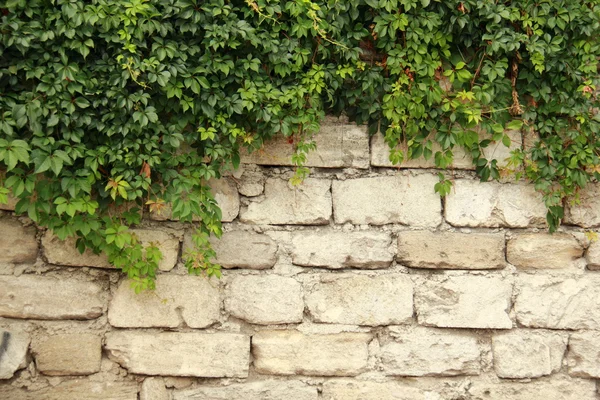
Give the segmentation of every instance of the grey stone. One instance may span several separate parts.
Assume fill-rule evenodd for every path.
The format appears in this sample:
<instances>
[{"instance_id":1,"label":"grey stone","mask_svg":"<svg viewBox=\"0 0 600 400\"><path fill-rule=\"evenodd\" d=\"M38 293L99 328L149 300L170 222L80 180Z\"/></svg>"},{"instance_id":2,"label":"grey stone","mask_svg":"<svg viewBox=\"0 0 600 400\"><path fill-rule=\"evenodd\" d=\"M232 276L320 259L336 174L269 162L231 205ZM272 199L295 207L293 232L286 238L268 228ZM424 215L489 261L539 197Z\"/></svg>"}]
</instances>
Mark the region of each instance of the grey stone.
<instances>
[{"instance_id":1,"label":"grey stone","mask_svg":"<svg viewBox=\"0 0 600 400\"><path fill-rule=\"evenodd\" d=\"M32 351L35 357L37 369L44 374L53 376L68 375L89 375L100 371L100 365L102 356L101 347L101 337L94 334L61 334L54 335L32 346Z\"/></svg>"},{"instance_id":2,"label":"grey stone","mask_svg":"<svg viewBox=\"0 0 600 400\"><path fill-rule=\"evenodd\" d=\"M586 188L580 192L580 204L570 204L567 208L565 215L565 223L576 225L586 228L596 227L600 226L600 184L597 183L593 184L588 184Z\"/></svg>"},{"instance_id":3,"label":"grey stone","mask_svg":"<svg viewBox=\"0 0 600 400\"><path fill-rule=\"evenodd\" d=\"M36 229L33 227L24 227L18 220L8 217L0 218L0 232L2 235L2 239L0 242L0 263L13 263L17 264L24 263L33 263L37 260L38 244L36 240Z\"/></svg>"},{"instance_id":4,"label":"grey stone","mask_svg":"<svg viewBox=\"0 0 600 400\"><path fill-rule=\"evenodd\" d=\"M13 330L0 330L0 380L12 378L16 371L27 366L27 354L30 342L30 337L26 333Z\"/></svg>"}]
</instances>

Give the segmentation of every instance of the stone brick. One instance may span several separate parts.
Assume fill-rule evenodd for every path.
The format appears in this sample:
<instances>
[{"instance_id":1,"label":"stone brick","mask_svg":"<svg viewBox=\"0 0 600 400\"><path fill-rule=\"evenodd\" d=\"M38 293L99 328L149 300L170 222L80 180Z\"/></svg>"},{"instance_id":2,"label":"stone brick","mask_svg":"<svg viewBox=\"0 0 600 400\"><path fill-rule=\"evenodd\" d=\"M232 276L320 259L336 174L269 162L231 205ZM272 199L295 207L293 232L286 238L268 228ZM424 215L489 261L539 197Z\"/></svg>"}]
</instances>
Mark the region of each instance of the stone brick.
<instances>
[{"instance_id":1,"label":"stone brick","mask_svg":"<svg viewBox=\"0 0 600 400\"><path fill-rule=\"evenodd\" d=\"M600 281L597 277L587 276L579 278L556 278L540 275L527 275L519 277L517 285L517 295L514 307L518 322L523 326L539 328L560 329L600 329Z\"/></svg>"},{"instance_id":2,"label":"stone brick","mask_svg":"<svg viewBox=\"0 0 600 400\"><path fill-rule=\"evenodd\" d=\"M495 334L492 339L492 344L495 372L499 377L516 379L535 378L554 373L559 371L562 365L563 356L567 345L567 335L558 332L518 330Z\"/></svg>"},{"instance_id":3,"label":"stone brick","mask_svg":"<svg viewBox=\"0 0 600 400\"><path fill-rule=\"evenodd\" d=\"M20 277L6 276L0 276L0 285L3 289L0 293L0 316L15 318L54 319L93 319L102 315L106 305L103 290L99 285L91 282L84 282L72 279L57 279L49 277L28 275L21 275Z\"/></svg>"},{"instance_id":4,"label":"stone brick","mask_svg":"<svg viewBox=\"0 0 600 400\"><path fill-rule=\"evenodd\" d=\"M556 233L552 234L544 233L527 233L520 234L508 241L507 248L507 261L520 268L529 269L552 269L573 268L577 268L577 262L583 255L583 248L573 236L565 233Z\"/></svg>"},{"instance_id":5,"label":"stone brick","mask_svg":"<svg viewBox=\"0 0 600 400\"><path fill-rule=\"evenodd\" d=\"M588 265L587 264L588 269L595 270L600 269L600 241L596 241L591 243L586 253L586 258Z\"/></svg>"},{"instance_id":6,"label":"stone brick","mask_svg":"<svg viewBox=\"0 0 600 400\"><path fill-rule=\"evenodd\" d=\"M12 378L16 371L27 366L27 360L26 358L30 342L30 338L27 333L10 330L0 330L0 349L2 349L0 356L0 380Z\"/></svg>"},{"instance_id":7,"label":"stone brick","mask_svg":"<svg viewBox=\"0 0 600 400\"><path fill-rule=\"evenodd\" d=\"M567 361L569 373L572 376L587 378L600 378L600 332L594 331L575 332L571 335L569 341L569 351L567 357Z\"/></svg>"},{"instance_id":8,"label":"stone brick","mask_svg":"<svg viewBox=\"0 0 600 400\"><path fill-rule=\"evenodd\" d=\"M2 235L2 240L0 240L0 263L13 263L17 264L24 263L34 263L37 257L38 247L36 239L36 229L33 227L25 227L17 220L13 218L5 217L0 219L0 231Z\"/></svg>"},{"instance_id":9,"label":"stone brick","mask_svg":"<svg viewBox=\"0 0 600 400\"><path fill-rule=\"evenodd\" d=\"M88 248L82 255L76 247L76 239L72 237L62 241L49 230L42 236L42 246L44 250L44 254L47 260L50 264L68 266L94 267L99 268L114 268L109 262L107 256L103 253L96 255Z\"/></svg>"},{"instance_id":10,"label":"stone brick","mask_svg":"<svg viewBox=\"0 0 600 400\"><path fill-rule=\"evenodd\" d=\"M478 346L476 337L460 333L418 327L405 329L391 328L392 340L381 345L381 359L386 375L409 376L445 376L468 375L478 375L481 369L480 362L481 354Z\"/></svg>"},{"instance_id":11,"label":"stone brick","mask_svg":"<svg viewBox=\"0 0 600 400\"><path fill-rule=\"evenodd\" d=\"M265 197L260 201L251 202L246 210L242 212L240 219L244 223L281 225L286 224L296 224L317 225L328 224L332 213L332 205L330 189L331 181L323 179L306 178L302 184L293 187L286 179L270 178L265 182Z\"/></svg>"},{"instance_id":12,"label":"stone brick","mask_svg":"<svg viewBox=\"0 0 600 400\"><path fill-rule=\"evenodd\" d=\"M415 304L419 323L424 325L442 327L469 328L481 328L508 329L512 328L512 322L508 314L511 305L512 285L499 277L473 276L450 276L440 282L429 280L416 286Z\"/></svg>"},{"instance_id":13,"label":"stone brick","mask_svg":"<svg viewBox=\"0 0 600 400\"><path fill-rule=\"evenodd\" d=\"M445 215L448 222L455 226L482 227L511 227L515 228L533 226L545 226L546 209L541 194L536 192L533 185L491 182L484 183L472 180L459 179L455 181L450 193L446 198Z\"/></svg>"},{"instance_id":14,"label":"stone brick","mask_svg":"<svg viewBox=\"0 0 600 400\"><path fill-rule=\"evenodd\" d=\"M18 199L9 194L8 196L7 203L0 203L0 210L9 211L14 211L17 203L18 203Z\"/></svg>"},{"instance_id":15,"label":"stone brick","mask_svg":"<svg viewBox=\"0 0 600 400\"><path fill-rule=\"evenodd\" d=\"M179 391L175 391L173 400L204 400L208 399L213 400L281 400L285 399L296 400L318 400L317 387L298 381L263 380L259 381L223 386L205 386Z\"/></svg>"},{"instance_id":16,"label":"stone brick","mask_svg":"<svg viewBox=\"0 0 600 400\"><path fill-rule=\"evenodd\" d=\"M313 318L316 322L373 326L408 323L412 320L413 312L413 283L407 275L393 275L369 276L348 274L338 275L325 274L320 276L320 282L306 290L306 303Z\"/></svg>"},{"instance_id":17,"label":"stone brick","mask_svg":"<svg viewBox=\"0 0 600 400\"><path fill-rule=\"evenodd\" d=\"M101 347L101 337L93 334L58 334L50 337L43 341L32 346L32 351L35 357L37 369L44 374L53 376L68 375L88 375L100 371L100 366L102 354Z\"/></svg>"},{"instance_id":18,"label":"stone brick","mask_svg":"<svg viewBox=\"0 0 600 400\"><path fill-rule=\"evenodd\" d=\"M368 345L372 335L360 333L349 333L314 335L306 335L293 331L267 331L257 333L252 340L252 350L254 357L254 366L258 373L278 375L305 375L328 376L354 376L364 371L367 365L368 353Z\"/></svg>"},{"instance_id":19,"label":"stone brick","mask_svg":"<svg viewBox=\"0 0 600 400\"><path fill-rule=\"evenodd\" d=\"M410 386L406 384L397 382L384 382L360 381L346 379L342 380L329 380L323 383L323 399L326 400L444 400L437 392L429 390L424 390Z\"/></svg>"},{"instance_id":20,"label":"stone brick","mask_svg":"<svg viewBox=\"0 0 600 400\"><path fill-rule=\"evenodd\" d=\"M438 179L434 175L425 174L414 176L399 176L351 179L343 181L334 181L332 187L335 223L344 223L381 225L393 223L397 223L414 226L435 227L441 223L441 203L439 195L434 192L434 186Z\"/></svg>"},{"instance_id":21,"label":"stone brick","mask_svg":"<svg viewBox=\"0 0 600 400\"><path fill-rule=\"evenodd\" d=\"M248 375L250 340L246 335L230 333L218 333L214 334L161 332L162 333L125 331L114 331L107 333L105 348L108 352L109 357L134 374L209 377L233 377L242 378Z\"/></svg>"},{"instance_id":22,"label":"stone brick","mask_svg":"<svg viewBox=\"0 0 600 400\"><path fill-rule=\"evenodd\" d=\"M145 247L151 244L151 243L158 247L162 253L163 257L159 264L159 270L164 271L169 271L173 269L177 263L179 252L179 239L178 239L167 233L156 229L135 229L131 231L135 234Z\"/></svg>"},{"instance_id":23,"label":"stone brick","mask_svg":"<svg viewBox=\"0 0 600 400\"><path fill-rule=\"evenodd\" d=\"M14 400L108 400L137 400L137 383L134 381L116 381L118 382L104 381L100 382L81 379L75 379L62 382L56 386L52 386L33 391L6 385L0 385L0 398Z\"/></svg>"},{"instance_id":24,"label":"stone brick","mask_svg":"<svg viewBox=\"0 0 600 400\"><path fill-rule=\"evenodd\" d=\"M567 208L564 223L576 225L586 228L596 227L600 226L600 184L596 183L597 184L589 184L580 194L580 204L569 205Z\"/></svg>"},{"instance_id":25,"label":"stone brick","mask_svg":"<svg viewBox=\"0 0 600 400\"><path fill-rule=\"evenodd\" d=\"M182 275L157 275L155 291L146 291L136 294L130 286L130 281L123 280L114 294L109 306L108 317L110 325L117 327L163 327L174 328L179 326L183 323L192 328L204 328L211 325L219 320L221 299L218 281L196 276Z\"/></svg>"},{"instance_id":26,"label":"stone brick","mask_svg":"<svg viewBox=\"0 0 600 400\"><path fill-rule=\"evenodd\" d=\"M369 167L369 138L366 127L353 124L338 124L326 123L321 126L320 131L314 135L317 150L309 152L305 166L310 167L341 168L349 167L365 169ZM263 148L249 154L244 150L242 154L242 162L249 164L293 166L292 157L294 150L294 145L289 143L287 138L280 135L273 140L265 143Z\"/></svg>"},{"instance_id":27,"label":"stone brick","mask_svg":"<svg viewBox=\"0 0 600 400\"><path fill-rule=\"evenodd\" d=\"M293 234L292 241L293 246L292 253L292 262L297 265L306 266L323 267L335 269L351 267L362 268L386 268L390 266L393 259L393 254L390 250L391 238L390 234L386 232L348 232L325 230L327 231L298 231Z\"/></svg>"},{"instance_id":28,"label":"stone brick","mask_svg":"<svg viewBox=\"0 0 600 400\"><path fill-rule=\"evenodd\" d=\"M304 306L301 285L295 279L276 275L265 275L259 276L252 275L248 276L236 276L228 283L226 292L225 305L226 310L233 316L252 323L265 325L272 324L297 323L302 321Z\"/></svg>"},{"instance_id":29,"label":"stone brick","mask_svg":"<svg viewBox=\"0 0 600 400\"><path fill-rule=\"evenodd\" d=\"M469 234L453 232L407 231L398 233L398 262L406 266L418 268L447 269L483 269L502 268L506 265L504 253L504 234L473 233Z\"/></svg>"},{"instance_id":30,"label":"stone brick","mask_svg":"<svg viewBox=\"0 0 600 400\"><path fill-rule=\"evenodd\" d=\"M168 390L166 389L164 379L161 377L150 377L143 380L140 392L139 400L171 400L171 398Z\"/></svg>"},{"instance_id":31,"label":"stone brick","mask_svg":"<svg viewBox=\"0 0 600 400\"><path fill-rule=\"evenodd\" d=\"M491 382L487 380L472 380L468 391L469 395L468 400L538 400L542 399L553 400L597 400L595 381L583 379L570 379L567 377L555 375L547 378L540 378L535 380L524 382L505 380Z\"/></svg>"}]
</instances>

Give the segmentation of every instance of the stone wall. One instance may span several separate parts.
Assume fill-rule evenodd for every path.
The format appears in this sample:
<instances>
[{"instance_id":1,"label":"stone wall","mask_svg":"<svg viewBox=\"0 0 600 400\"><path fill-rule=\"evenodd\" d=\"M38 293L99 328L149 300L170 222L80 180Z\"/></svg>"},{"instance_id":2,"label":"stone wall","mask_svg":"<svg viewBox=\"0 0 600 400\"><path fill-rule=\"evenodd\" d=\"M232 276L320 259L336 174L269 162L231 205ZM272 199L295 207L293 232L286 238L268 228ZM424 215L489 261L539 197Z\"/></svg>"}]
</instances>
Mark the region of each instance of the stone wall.
<instances>
[{"instance_id":1,"label":"stone wall","mask_svg":"<svg viewBox=\"0 0 600 400\"><path fill-rule=\"evenodd\" d=\"M188 276L180 260L189 244L189 227L156 214L135 231L143 241L159 243L164 253L156 291L135 295L120 273L112 269L104 257L88 253L80 256L73 247L12 213L10 204L0 211L0 399L233 400L459 400L600 399L596 387L600 372L600 243L588 240L600 225L600 188L591 186L580 205L570 206L562 232L550 236L544 229L545 207L533 187L520 183L478 183L464 153L454 162L452 193L444 200L433 192L437 177L431 162L419 160L395 169L388 163L386 146L378 135L370 141L364 129L330 120L317 137L318 151L308 157L313 174L297 189L289 185L291 144L275 142L265 151L245 156L243 166L231 176L211 184L223 209L224 237L214 243L225 272L220 280ZM500 145L489 149L501 158L509 151ZM518 134L511 133L515 145L520 145Z\"/></svg>"}]
</instances>

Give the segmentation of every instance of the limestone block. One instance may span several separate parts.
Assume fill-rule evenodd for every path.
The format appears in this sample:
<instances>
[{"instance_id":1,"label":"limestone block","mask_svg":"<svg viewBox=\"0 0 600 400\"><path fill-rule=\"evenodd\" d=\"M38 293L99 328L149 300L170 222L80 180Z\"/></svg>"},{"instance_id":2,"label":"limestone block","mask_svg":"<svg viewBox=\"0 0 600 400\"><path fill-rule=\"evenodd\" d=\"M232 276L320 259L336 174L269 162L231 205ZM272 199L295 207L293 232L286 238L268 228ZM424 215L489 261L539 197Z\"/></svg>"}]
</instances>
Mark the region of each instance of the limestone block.
<instances>
[{"instance_id":1,"label":"limestone block","mask_svg":"<svg viewBox=\"0 0 600 400\"><path fill-rule=\"evenodd\" d=\"M9 211L14 211L17 203L18 203L18 199L9 194L8 196L7 203L0 203L0 210Z\"/></svg>"},{"instance_id":2,"label":"limestone block","mask_svg":"<svg viewBox=\"0 0 600 400\"><path fill-rule=\"evenodd\" d=\"M246 210L242 212L240 218L242 222L256 224L270 224L277 225L294 224L317 225L328 224L332 213L332 205L330 189L331 181L323 179L307 178L299 186L292 186L286 179L270 178L265 182L265 198L261 201L251 202Z\"/></svg>"},{"instance_id":3,"label":"limestone block","mask_svg":"<svg viewBox=\"0 0 600 400\"><path fill-rule=\"evenodd\" d=\"M27 362L26 358L30 342L30 338L28 334L21 332L10 330L0 330L0 380L12 378L16 371L27 366Z\"/></svg>"},{"instance_id":4,"label":"limestone block","mask_svg":"<svg viewBox=\"0 0 600 400\"><path fill-rule=\"evenodd\" d=\"M410 376L445 376L468 375L478 375L481 369L480 362L481 355L476 336L442 330L438 330L420 327L404 329L391 328L393 340L381 345L381 358L385 373L389 375Z\"/></svg>"},{"instance_id":5,"label":"limestone block","mask_svg":"<svg viewBox=\"0 0 600 400\"><path fill-rule=\"evenodd\" d=\"M502 268L506 265L504 253L504 234L473 233L469 234L453 232L408 231L398 233L398 262L409 267L440 269L483 269Z\"/></svg>"},{"instance_id":6,"label":"limestone block","mask_svg":"<svg viewBox=\"0 0 600 400\"><path fill-rule=\"evenodd\" d=\"M170 395L167 389L166 390L164 379L161 377L151 377L144 379L141 388L139 400L171 400Z\"/></svg>"},{"instance_id":7,"label":"limestone block","mask_svg":"<svg viewBox=\"0 0 600 400\"><path fill-rule=\"evenodd\" d=\"M597 400L595 381L583 379L570 379L567 377L555 375L547 378L540 378L535 380L522 382L516 381L504 380L493 382L486 380L472 380L469 390L469 400L539 400L544 399L551 400Z\"/></svg>"},{"instance_id":8,"label":"limestone block","mask_svg":"<svg viewBox=\"0 0 600 400\"><path fill-rule=\"evenodd\" d=\"M296 231L292 237L292 261L295 265L322 267L335 269L351 267L362 268L386 268L390 266L394 256L390 250L391 236L386 232L346 232L326 230L324 231Z\"/></svg>"},{"instance_id":9,"label":"limestone block","mask_svg":"<svg viewBox=\"0 0 600 400\"><path fill-rule=\"evenodd\" d=\"M511 305L512 285L500 278L488 276L451 276L442 282L428 281L416 286L415 304L419 323L424 325L442 327L469 328L481 328L508 329L512 328L512 322L508 314Z\"/></svg>"},{"instance_id":10,"label":"limestone block","mask_svg":"<svg viewBox=\"0 0 600 400\"><path fill-rule=\"evenodd\" d=\"M134 229L132 231L142 243L145 246L152 244L158 247L162 253L163 257L159 264L159 270L164 271L169 271L173 269L177 263L179 252L179 240L166 232L154 229Z\"/></svg>"},{"instance_id":11,"label":"limestone block","mask_svg":"<svg viewBox=\"0 0 600 400\"><path fill-rule=\"evenodd\" d=\"M596 270L600 269L600 241L596 241L591 243L586 253L587 267L592 270Z\"/></svg>"},{"instance_id":12,"label":"limestone block","mask_svg":"<svg viewBox=\"0 0 600 400\"><path fill-rule=\"evenodd\" d=\"M344 223L381 225L393 223L397 223L414 226L435 227L441 223L441 202L439 196L434 191L434 186L438 179L434 175L424 174L424 175L365 178L351 179L343 181L334 181L332 187L335 222L340 224Z\"/></svg>"},{"instance_id":13,"label":"limestone block","mask_svg":"<svg viewBox=\"0 0 600 400\"><path fill-rule=\"evenodd\" d=\"M38 247L36 239L36 230L33 226L25 227L17 220L9 217L0 218L0 232L2 236L2 240L0 240L0 263L13 263L17 264L24 263L34 263L37 257Z\"/></svg>"},{"instance_id":14,"label":"limestone block","mask_svg":"<svg viewBox=\"0 0 600 400\"><path fill-rule=\"evenodd\" d=\"M85 379L75 379L62 382L56 386L51 386L35 391L31 391L13 386L5 385L0 385L0 398L14 400L108 400L137 400L138 389L136 381L92 381Z\"/></svg>"},{"instance_id":15,"label":"limestone block","mask_svg":"<svg viewBox=\"0 0 600 400\"><path fill-rule=\"evenodd\" d=\"M533 185L517 184L513 183L483 182L463 179L459 179L454 182L453 188L446 198L445 217L449 224L456 226L479 227L511 227L515 228L533 226L545 226L546 208L541 194L536 192Z\"/></svg>"},{"instance_id":16,"label":"limestone block","mask_svg":"<svg viewBox=\"0 0 600 400\"><path fill-rule=\"evenodd\" d=\"M264 185L265 179L264 175L259 172L253 171L244 170L238 182L238 190L241 195L249 197L253 197L258 196L263 193L264 189Z\"/></svg>"},{"instance_id":17,"label":"limestone block","mask_svg":"<svg viewBox=\"0 0 600 400\"><path fill-rule=\"evenodd\" d=\"M409 323L412 319L413 313L413 284L408 276L400 274L376 276L369 276L349 274L337 275L323 274L319 282L306 290L306 303L310 313L316 322L372 326Z\"/></svg>"},{"instance_id":18,"label":"limestone block","mask_svg":"<svg viewBox=\"0 0 600 400\"><path fill-rule=\"evenodd\" d=\"M8 276L0 276L0 316L15 318L54 319L91 319L99 317L103 312L106 306L104 291L99 285L91 282L85 282L72 279L58 279L44 276L22 275L20 277Z\"/></svg>"},{"instance_id":19,"label":"limestone block","mask_svg":"<svg viewBox=\"0 0 600 400\"><path fill-rule=\"evenodd\" d=\"M32 351L35 357L37 369L44 374L53 376L68 375L88 375L100 371L100 365L102 356L101 345L101 337L94 334L58 334L50 337L43 341L32 346Z\"/></svg>"},{"instance_id":20,"label":"limestone block","mask_svg":"<svg viewBox=\"0 0 600 400\"><path fill-rule=\"evenodd\" d=\"M252 337L252 350L254 357L254 365L258 373L278 375L306 375L329 376L354 376L364 371L367 365L368 351L368 345L372 335L360 333L323 334L315 335L307 335L294 331L262 331Z\"/></svg>"},{"instance_id":21,"label":"limestone block","mask_svg":"<svg viewBox=\"0 0 600 400\"><path fill-rule=\"evenodd\" d=\"M577 268L577 262L583 255L583 248L573 236L565 233L556 233L552 234L544 233L527 233L520 234L508 241L507 248L507 261L520 268L527 269L552 269L573 268Z\"/></svg>"},{"instance_id":22,"label":"limestone block","mask_svg":"<svg viewBox=\"0 0 600 400\"><path fill-rule=\"evenodd\" d=\"M567 357L567 361L569 373L572 376L587 378L600 378L600 332L594 331L573 332L569 340L569 351Z\"/></svg>"},{"instance_id":23,"label":"limestone block","mask_svg":"<svg viewBox=\"0 0 600 400\"><path fill-rule=\"evenodd\" d=\"M318 400L317 387L298 381L294 381L262 380L258 381L224 386L205 386L179 391L175 391L173 400L204 400L208 399L213 400L281 400L285 399L296 400Z\"/></svg>"},{"instance_id":24,"label":"limestone block","mask_svg":"<svg viewBox=\"0 0 600 400\"><path fill-rule=\"evenodd\" d=\"M600 329L600 281L597 277L589 276L578 278L554 278L541 275L525 275L518 278L517 285L517 295L514 307L518 321L521 325L529 327L555 329Z\"/></svg>"},{"instance_id":25,"label":"limestone block","mask_svg":"<svg viewBox=\"0 0 600 400\"><path fill-rule=\"evenodd\" d=\"M495 372L499 377L515 379L534 378L552 374L560 370L567 343L567 335L559 332L544 331L517 330L495 334L492 338L492 344Z\"/></svg>"},{"instance_id":26,"label":"limestone block","mask_svg":"<svg viewBox=\"0 0 600 400\"><path fill-rule=\"evenodd\" d=\"M569 205L566 210L565 219L566 223L580 226L586 228L596 227L600 226L600 184L590 184L584 189L580 195L580 204Z\"/></svg>"},{"instance_id":27,"label":"limestone block","mask_svg":"<svg viewBox=\"0 0 600 400\"><path fill-rule=\"evenodd\" d=\"M136 294L130 285L130 281L123 279L109 304L108 317L110 325L117 327L163 327L174 328L179 326L182 322L192 328L206 328L219 320L221 298L218 280L188 275L157 275L155 291L146 291Z\"/></svg>"},{"instance_id":28,"label":"limestone block","mask_svg":"<svg viewBox=\"0 0 600 400\"><path fill-rule=\"evenodd\" d=\"M67 266L95 267L98 268L114 268L109 262L107 256L103 253L96 255L88 248L82 255L76 247L76 239L72 237L67 238L66 240L62 241L50 231L47 231L42 238L42 245L46 259L51 264Z\"/></svg>"},{"instance_id":29,"label":"limestone block","mask_svg":"<svg viewBox=\"0 0 600 400\"><path fill-rule=\"evenodd\" d=\"M233 377L242 378L248 376L250 341L248 336L240 334L228 333L217 333L213 334L162 332L112 331L107 334L105 347L110 358L134 374L209 377Z\"/></svg>"},{"instance_id":30,"label":"limestone block","mask_svg":"<svg viewBox=\"0 0 600 400\"><path fill-rule=\"evenodd\" d=\"M267 325L272 324L297 323L302 321L304 306L301 284L294 279L275 275L265 275L259 276L252 275L248 276L236 276L228 283L225 298L225 309L233 316L247 321L251 323Z\"/></svg>"},{"instance_id":31,"label":"limestone block","mask_svg":"<svg viewBox=\"0 0 600 400\"><path fill-rule=\"evenodd\" d=\"M323 383L323 399L326 400L443 400L439 393L429 390L424 390L401 383L393 381L389 382L378 382L343 379L344 380L329 380Z\"/></svg>"}]
</instances>

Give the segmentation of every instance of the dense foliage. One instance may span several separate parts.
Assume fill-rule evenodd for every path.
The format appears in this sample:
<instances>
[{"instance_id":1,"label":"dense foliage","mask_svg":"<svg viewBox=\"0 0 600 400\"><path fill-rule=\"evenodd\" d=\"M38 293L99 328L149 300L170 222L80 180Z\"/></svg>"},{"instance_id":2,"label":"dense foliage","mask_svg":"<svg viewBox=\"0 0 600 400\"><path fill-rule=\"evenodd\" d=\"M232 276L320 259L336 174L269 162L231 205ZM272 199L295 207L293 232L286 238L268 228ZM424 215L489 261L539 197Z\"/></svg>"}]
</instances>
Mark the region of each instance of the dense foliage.
<instances>
[{"instance_id":1,"label":"dense foliage","mask_svg":"<svg viewBox=\"0 0 600 400\"><path fill-rule=\"evenodd\" d=\"M355 122L368 124L371 133L381 130L392 149L390 157L395 164L416 157L434 158L438 168L450 167L457 145L471 154L481 179L499 178L502 172L513 172L532 181L545 196L551 230L561 222L565 202L599 174L598 58L600 54L600 2L547 0L483 1L468 0L244 1L208 0L4 0L0 4L0 202L10 194L18 199L16 211L53 230L60 237L76 236L78 248L107 252L112 263L126 271L138 289L150 287L161 255L155 245L144 248L127 228L138 223L146 210L157 211L170 203L174 217L188 222L196 215L202 220L194 238L199 250L186 255L189 272L219 274L208 241L209 234L221 235L220 212L205 182L239 163L239 147L259 148L265 140L279 134L287 136L296 148L297 182L309 172L301 165L312 146L310 139L324 113L345 113ZM482 149L496 141L511 144L505 129L521 129L530 146L512 153L509 171L499 170L497 160L484 158ZM450 189L451 181L442 175L436 189L444 196Z\"/></svg>"}]
</instances>

